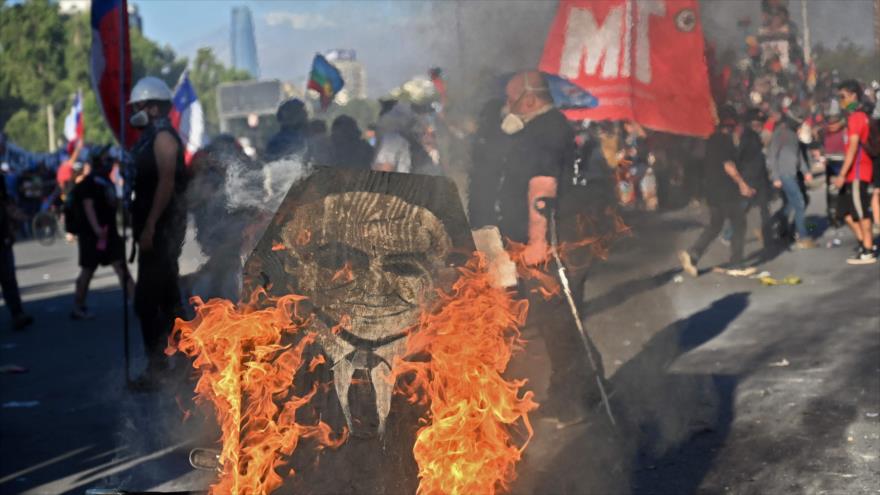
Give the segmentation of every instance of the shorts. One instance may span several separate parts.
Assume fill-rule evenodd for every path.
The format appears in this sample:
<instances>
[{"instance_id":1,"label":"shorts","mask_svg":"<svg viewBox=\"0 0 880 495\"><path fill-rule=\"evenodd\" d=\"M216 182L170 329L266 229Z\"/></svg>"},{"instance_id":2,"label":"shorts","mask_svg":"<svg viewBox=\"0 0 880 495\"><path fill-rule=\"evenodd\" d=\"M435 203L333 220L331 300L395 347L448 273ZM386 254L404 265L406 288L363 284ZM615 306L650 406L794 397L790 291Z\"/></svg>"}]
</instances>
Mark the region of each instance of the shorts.
<instances>
[{"instance_id":1,"label":"shorts","mask_svg":"<svg viewBox=\"0 0 880 495\"><path fill-rule=\"evenodd\" d=\"M870 209L871 201L871 197L868 184L857 181L845 184L840 193L839 204L839 213L841 217L851 216L855 220L871 218L871 213Z\"/></svg>"},{"instance_id":2,"label":"shorts","mask_svg":"<svg viewBox=\"0 0 880 495\"><path fill-rule=\"evenodd\" d=\"M80 235L77 239L79 254L79 266L86 269L95 269L99 266L107 266L116 262L120 262L124 261L125 255L125 249L121 237L117 234L109 234L106 249L99 251L97 248L97 238L93 235Z\"/></svg>"}]
</instances>

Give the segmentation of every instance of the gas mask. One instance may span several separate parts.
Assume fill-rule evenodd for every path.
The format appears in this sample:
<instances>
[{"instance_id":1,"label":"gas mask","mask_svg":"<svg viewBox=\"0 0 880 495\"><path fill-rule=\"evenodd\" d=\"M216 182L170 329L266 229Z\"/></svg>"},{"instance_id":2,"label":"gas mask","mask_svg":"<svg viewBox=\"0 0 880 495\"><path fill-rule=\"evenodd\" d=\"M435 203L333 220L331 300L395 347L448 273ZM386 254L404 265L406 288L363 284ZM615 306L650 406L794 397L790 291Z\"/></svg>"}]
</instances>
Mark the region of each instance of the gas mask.
<instances>
[{"instance_id":1,"label":"gas mask","mask_svg":"<svg viewBox=\"0 0 880 495\"><path fill-rule=\"evenodd\" d=\"M507 112L501 123L501 129L505 134L510 135L516 134L524 129L525 123L521 117L514 113Z\"/></svg>"},{"instance_id":2,"label":"gas mask","mask_svg":"<svg viewBox=\"0 0 880 495\"><path fill-rule=\"evenodd\" d=\"M146 127L149 123L149 116L145 108L144 108L131 115L129 122L133 127L140 128Z\"/></svg>"}]
</instances>

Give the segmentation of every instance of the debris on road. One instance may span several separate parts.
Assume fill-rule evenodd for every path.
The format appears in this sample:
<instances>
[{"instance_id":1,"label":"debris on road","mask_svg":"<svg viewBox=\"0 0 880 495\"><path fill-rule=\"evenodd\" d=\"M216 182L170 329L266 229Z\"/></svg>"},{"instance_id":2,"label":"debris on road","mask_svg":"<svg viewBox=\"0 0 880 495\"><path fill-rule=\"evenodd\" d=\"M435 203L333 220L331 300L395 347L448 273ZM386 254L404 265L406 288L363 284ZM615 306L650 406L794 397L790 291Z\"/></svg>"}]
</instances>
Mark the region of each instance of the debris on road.
<instances>
[{"instance_id":1,"label":"debris on road","mask_svg":"<svg viewBox=\"0 0 880 495\"><path fill-rule=\"evenodd\" d=\"M793 285L798 285L802 283L802 278L792 275L790 275L780 280L774 278L769 276L759 278L763 286Z\"/></svg>"},{"instance_id":2,"label":"debris on road","mask_svg":"<svg viewBox=\"0 0 880 495\"><path fill-rule=\"evenodd\" d=\"M784 358L780 361L771 363L767 366L772 367L786 367L790 365L790 362L786 359Z\"/></svg>"}]
</instances>

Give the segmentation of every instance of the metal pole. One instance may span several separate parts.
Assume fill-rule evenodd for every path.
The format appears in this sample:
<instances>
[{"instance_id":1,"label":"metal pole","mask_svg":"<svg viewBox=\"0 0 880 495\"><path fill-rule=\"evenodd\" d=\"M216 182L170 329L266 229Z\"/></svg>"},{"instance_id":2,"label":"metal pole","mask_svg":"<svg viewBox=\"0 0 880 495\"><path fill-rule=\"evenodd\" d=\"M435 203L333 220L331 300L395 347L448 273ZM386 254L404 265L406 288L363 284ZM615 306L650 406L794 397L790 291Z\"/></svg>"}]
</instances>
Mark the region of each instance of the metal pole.
<instances>
[{"instance_id":1,"label":"metal pole","mask_svg":"<svg viewBox=\"0 0 880 495\"><path fill-rule=\"evenodd\" d=\"M55 134L54 125L54 108L50 103L46 108L47 115L48 137L48 148L49 152L54 153L56 150Z\"/></svg>"},{"instance_id":2,"label":"metal pole","mask_svg":"<svg viewBox=\"0 0 880 495\"><path fill-rule=\"evenodd\" d=\"M119 60L120 80L119 97L119 142L121 150L120 157L120 174L124 166L126 143L125 107L126 103L125 80L125 41L127 33L125 32L127 11L127 2L123 2L119 10ZM128 282L130 278L129 273L127 257L124 256L123 263L125 277L122 286L123 304L124 360L126 386L131 384L130 368L128 294ZM127 239L128 217L126 209L127 203L125 194L123 194L123 222L122 231L123 253L127 253Z\"/></svg>"},{"instance_id":3,"label":"metal pole","mask_svg":"<svg viewBox=\"0 0 880 495\"><path fill-rule=\"evenodd\" d=\"M807 0L801 0L802 25L803 31L803 55L805 64L809 64L811 61L811 41L808 17L807 8Z\"/></svg>"}]
</instances>

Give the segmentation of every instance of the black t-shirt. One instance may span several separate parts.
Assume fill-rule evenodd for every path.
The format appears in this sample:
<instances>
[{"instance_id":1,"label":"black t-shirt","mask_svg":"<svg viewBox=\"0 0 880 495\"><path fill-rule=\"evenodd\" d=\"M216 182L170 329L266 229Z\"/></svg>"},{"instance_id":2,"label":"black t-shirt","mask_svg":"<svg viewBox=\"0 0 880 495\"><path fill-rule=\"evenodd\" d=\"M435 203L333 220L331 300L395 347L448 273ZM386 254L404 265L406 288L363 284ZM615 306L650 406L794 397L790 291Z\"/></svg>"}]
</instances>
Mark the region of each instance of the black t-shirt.
<instances>
[{"instance_id":1,"label":"black t-shirt","mask_svg":"<svg viewBox=\"0 0 880 495\"><path fill-rule=\"evenodd\" d=\"M737 151L731 136L718 130L710 136L706 146L706 184L705 196L708 202L715 204L722 203L727 203L735 201L740 197L738 188L735 182L726 172L724 168L725 162L730 161L735 163L737 159Z\"/></svg>"},{"instance_id":2,"label":"black t-shirt","mask_svg":"<svg viewBox=\"0 0 880 495\"><path fill-rule=\"evenodd\" d=\"M84 201L88 199L92 200L99 225L108 227L108 234L113 235L117 234L116 219L117 200L115 187L109 179L95 174L90 174L80 183L74 187L74 196L80 208L83 208ZM88 221L83 209L82 219L84 223L81 235L93 235L94 233L90 225L84 224Z\"/></svg>"},{"instance_id":3,"label":"black t-shirt","mask_svg":"<svg viewBox=\"0 0 880 495\"><path fill-rule=\"evenodd\" d=\"M763 150L763 144L759 135L753 130L749 128L745 128L741 136L737 160L736 161L737 167L743 178L749 186L754 188L763 187L767 179L766 159Z\"/></svg>"},{"instance_id":4,"label":"black t-shirt","mask_svg":"<svg viewBox=\"0 0 880 495\"><path fill-rule=\"evenodd\" d=\"M502 181L499 193L500 227L503 236L517 242L528 242L528 216L529 212L528 195L529 182L533 177L546 176L560 180L564 169L573 163L575 156L575 143L573 130L562 113L554 108L528 122L522 131L510 136L506 158L502 170Z\"/></svg>"},{"instance_id":5,"label":"black t-shirt","mask_svg":"<svg viewBox=\"0 0 880 495\"><path fill-rule=\"evenodd\" d=\"M157 135L161 132L169 132L178 143L174 187L171 199L158 220L155 232L169 231L165 233L182 242L186 227L186 207L184 195L187 183L183 147L178 134L166 118L155 122L142 134L133 151L136 174L133 187L134 197L132 208L133 231L136 238L140 235L148 218L158 183L158 167L153 149L153 145Z\"/></svg>"}]
</instances>

